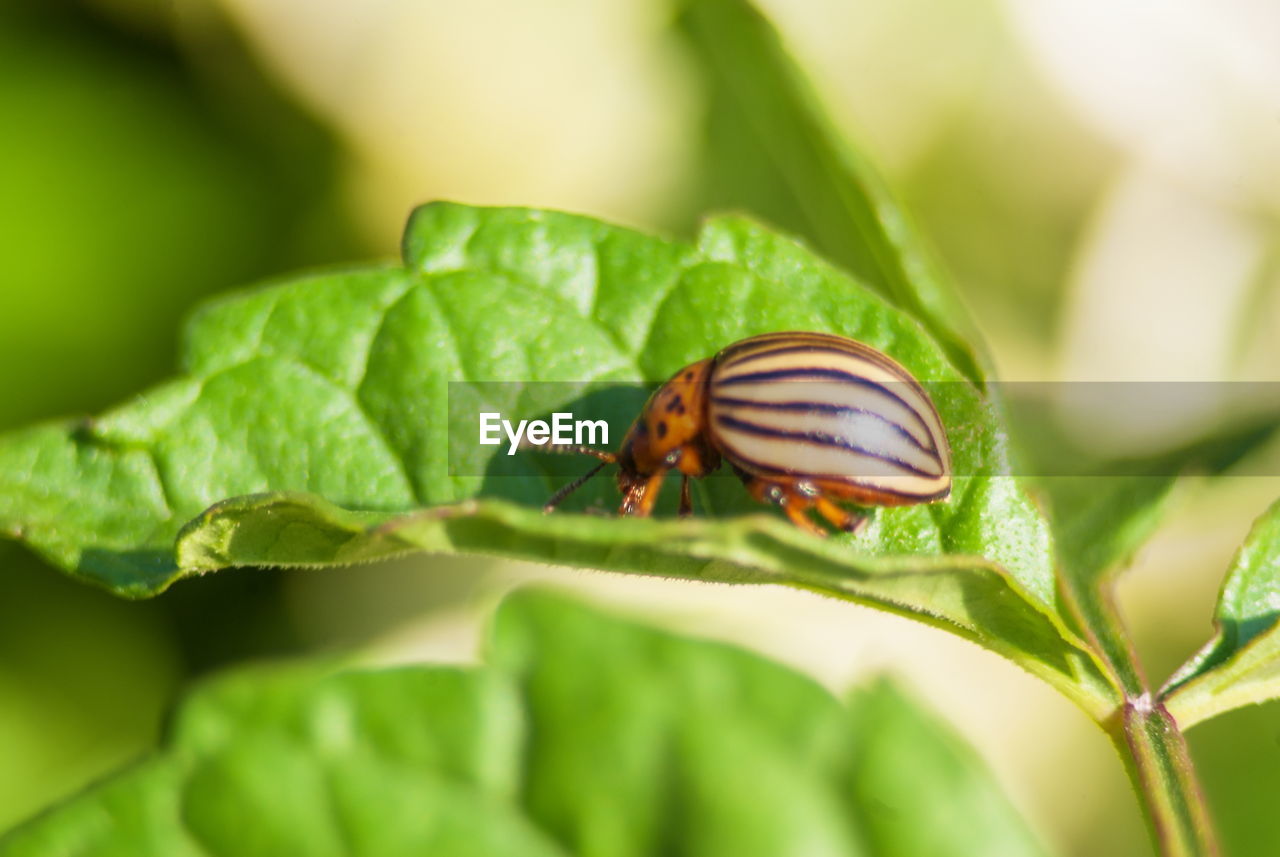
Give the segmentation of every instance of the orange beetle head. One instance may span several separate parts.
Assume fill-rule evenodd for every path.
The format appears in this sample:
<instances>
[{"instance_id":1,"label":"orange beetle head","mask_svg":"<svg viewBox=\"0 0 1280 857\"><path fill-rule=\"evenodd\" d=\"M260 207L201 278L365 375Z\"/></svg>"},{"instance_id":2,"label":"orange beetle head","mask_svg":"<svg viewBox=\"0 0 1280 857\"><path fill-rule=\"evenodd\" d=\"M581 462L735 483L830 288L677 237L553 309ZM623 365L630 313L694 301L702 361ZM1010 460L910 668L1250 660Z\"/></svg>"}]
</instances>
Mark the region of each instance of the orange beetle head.
<instances>
[{"instance_id":1,"label":"orange beetle head","mask_svg":"<svg viewBox=\"0 0 1280 857\"><path fill-rule=\"evenodd\" d=\"M719 455L708 441L705 422L707 377L713 361L707 359L687 366L654 392L623 439L618 455L620 469L618 474L619 486L625 492L630 485L661 470L676 469L692 477L704 476L719 464Z\"/></svg>"},{"instance_id":2,"label":"orange beetle head","mask_svg":"<svg viewBox=\"0 0 1280 857\"><path fill-rule=\"evenodd\" d=\"M544 511L549 511L608 464L616 462L619 466L617 481L624 498L623 514L647 514L653 500L643 503L651 479L673 469L693 478L704 476L719 467L721 456L709 438L705 424L707 382L713 360L708 359L687 366L671 378L650 397L639 416L627 432L617 453L609 453L576 446L564 447L558 451L587 453L601 460L601 464L557 491L544 506Z\"/></svg>"}]
</instances>

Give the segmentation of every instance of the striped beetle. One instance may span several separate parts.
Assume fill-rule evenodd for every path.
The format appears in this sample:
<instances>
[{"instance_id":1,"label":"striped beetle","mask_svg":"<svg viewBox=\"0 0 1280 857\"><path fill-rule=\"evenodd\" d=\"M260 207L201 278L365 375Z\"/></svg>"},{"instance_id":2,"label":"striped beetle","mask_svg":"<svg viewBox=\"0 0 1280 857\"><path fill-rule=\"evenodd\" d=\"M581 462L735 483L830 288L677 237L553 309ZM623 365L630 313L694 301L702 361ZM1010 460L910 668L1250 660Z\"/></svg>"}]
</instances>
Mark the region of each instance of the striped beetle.
<instances>
[{"instance_id":1,"label":"striped beetle","mask_svg":"<svg viewBox=\"0 0 1280 857\"><path fill-rule=\"evenodd\" d=\"M793 523L815 534L826 532L806 514L811 509L840 530L855 532L865 521L865 514L838 507L837 499L861 505L893 506L946 500L951 490L950 458L945 429L927 393L902 365L872 347L841 336L808 332L778 332L751 337L730 345L716 355L682 368L650 397L616 453L575 446L543 447L551 451L578 452L597 457L601 463L557 492L544 506L548 512L609 463L619 464L617 479L623 498L619 514L649 516L668 471L678 470L682 475L679 511L683 517L692 511L688 479L706 477L726 459L757 501L777 503Z\"/></svg>"}]
</instances>

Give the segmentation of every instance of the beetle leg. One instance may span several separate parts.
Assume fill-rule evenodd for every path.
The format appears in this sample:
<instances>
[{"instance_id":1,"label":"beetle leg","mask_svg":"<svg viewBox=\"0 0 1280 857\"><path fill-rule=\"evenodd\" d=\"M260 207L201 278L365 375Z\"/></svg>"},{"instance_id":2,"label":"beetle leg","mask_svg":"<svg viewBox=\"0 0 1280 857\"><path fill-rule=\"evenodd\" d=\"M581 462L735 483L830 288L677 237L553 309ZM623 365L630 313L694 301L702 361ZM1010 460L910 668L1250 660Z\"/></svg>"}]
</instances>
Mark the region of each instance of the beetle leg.
<instances>
[{"instance_id":1,"label":"beetle leg","mask_svg":"<svg viewBox=\"0 0 1280 857\"><path fill-rule=\"evenodd\" d=\"M781 486L739 470L735 469L737 474L744 484L750 495L759 502L775 505L782 505L785 498L785 491Z\"/></svg>"},{"instance_id":2,"label":"beetle leg","mask_svg":"<svg viewBox=\"0 0 1280 857\"><path fill-rule=\"evenodd\" d=\"M688 474L682 474L682 478L678 514L681 517L687 517L693 514L692 503L690 493L690 480Z\"/></svg>"},{"instance_id":3,"label":"beetle leg","mask_svg":"<svg viewBox=\"0 0 1280 857\"><path fill-rule=\"evenodd\" d=\"M794 495L790 495L782 502L782 509L789 519L800 528L819 537L825 537L829 534L806 514L809 504Z\"/></svg>"},{"instance_id":4,"label":"beetle leg","mask_svg":"<svg viewBox=\"0 0 1280 857\"><path fill-rule=\"evenodd\" d=\"M819 514L833 525L844 532L857 533L867 522L867 516L860 512L845 509L837 505L825 496L820 496L813 502Z\"/></svg>"},{"instance_id":5,"label":"beetle leg","mask_svg":"<svg viewBox=\"0 0 1280 857\"><path fill-rule=\"evenodd\" d=\"M783 485L739 472L751 496L760 502L769 503L780 506L790 521L802 529L820 537L825 537L828 533L805 513L814 505L814 498L806 494L792 490Z\"/></svg>"},{"instance_id":6,"label":"beetle leg","mask_svg":"<svg viewBox=\"0 0 1280 857\"><path fill-rule=\"evenodd\" d=\"M647 517L651 515L667 471L659 470L632 489L624 499L621 514L642 517Z\"/></svg>"},{"instance_id":7,"label":"beetle leg","mask_svg":"<svg viewBox=\"0 0 1280 857\"><path fill-rule=\"evenodd\" d=\"M637 481L627 486L624 492L619 511L619 516L630 516L635 514L638 505L642 499L647 482L641 482Z\"/></svg>"}]
</instances>

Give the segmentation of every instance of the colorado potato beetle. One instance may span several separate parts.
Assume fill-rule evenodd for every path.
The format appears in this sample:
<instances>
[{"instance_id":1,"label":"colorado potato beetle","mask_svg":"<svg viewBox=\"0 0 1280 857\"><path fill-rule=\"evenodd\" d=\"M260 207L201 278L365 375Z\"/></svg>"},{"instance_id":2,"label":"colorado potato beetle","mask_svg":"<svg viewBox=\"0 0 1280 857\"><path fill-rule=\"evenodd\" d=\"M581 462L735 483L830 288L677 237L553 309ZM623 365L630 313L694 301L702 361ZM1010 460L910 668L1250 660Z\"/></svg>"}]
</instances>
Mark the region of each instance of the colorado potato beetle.
<instances>
[{"instance_id":1,"label":"colorado potato beetle","mask_svg":"<svg viewBox=\"0 0 1280 857\"><path fill-rule=\"evenodd\" d=\"M826 533L807 513L812 509L838 529L854 532L865 522L865 514L840 507L835 500L863 506L893 506L946 500L951 491L950 456L945 429L928 394L903 366L878 350L849 338L814 332L781 332L755 336L733 343L714 356L686 366L652 394L615 453L574 446L556 449L593 455L602 463L557 492L544 506L549 511L608 464L619 464L617 479L622 496L620 515L650 516L665 476L674 469L682 474L679 514L692 513L688 479L705 477L726 460L757 500L778 504L793 523L813 533Z\"/></svg>"}]
</instances>

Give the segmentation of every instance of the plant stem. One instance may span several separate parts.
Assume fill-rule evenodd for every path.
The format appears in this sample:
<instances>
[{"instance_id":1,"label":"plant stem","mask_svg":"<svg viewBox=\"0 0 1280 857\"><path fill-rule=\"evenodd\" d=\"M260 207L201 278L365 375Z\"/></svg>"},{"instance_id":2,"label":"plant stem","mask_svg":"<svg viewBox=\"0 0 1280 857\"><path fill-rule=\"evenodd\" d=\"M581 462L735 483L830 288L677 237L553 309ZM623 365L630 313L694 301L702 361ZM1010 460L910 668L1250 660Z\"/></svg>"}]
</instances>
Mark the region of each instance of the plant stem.
<instances>
[{"instance_id":1,"label":"plant stem","mask_svg":"<svg viewBox=\"0 0 1280 857\"><path fill-rule=\"evenodd\" d=\"M1123 626L1110 580L1098 579L1091 588L1069 580L1064 592L1091 639L1102 655L1124 693L1124 705L1102 725L1111 738L1128 771L1152 835L1163 857L1217 857L1220 853L1204 799L1195 774L1185 738L1172 714L1152 695L1131 640Z\"/></svg>"},{"instance_id":2,"label":"plant stem","mask_svg":"<svg viewBox=\"0 0 1280 857\"><path fill-rule=\"evenodd\" d=\"M1220 853L1200 788L1196 779L1184 735L1169 712L1148 693L1127 700L1121 712L1105 725L1125 763L1142 805L1146 818L1163 857L1214 857Z\"/></svg>"},{"instance_id":3,"label":"plant stem","mask_svg":"<svg viewBox=\"0 0 1280 857\"><path fill-rule=\"evenodd\" d=\"M1220 852L1183 732L1166 707L1154 699L1115 600L1115 592L1109 580L1101 577L1088 586L1069 580L1065 595L1124 693L1124 704L1103 725L1124 762L1152 836L1163 857L1216 857Z\"/></svg>"}]
</instances>

